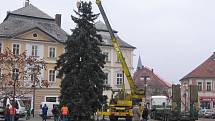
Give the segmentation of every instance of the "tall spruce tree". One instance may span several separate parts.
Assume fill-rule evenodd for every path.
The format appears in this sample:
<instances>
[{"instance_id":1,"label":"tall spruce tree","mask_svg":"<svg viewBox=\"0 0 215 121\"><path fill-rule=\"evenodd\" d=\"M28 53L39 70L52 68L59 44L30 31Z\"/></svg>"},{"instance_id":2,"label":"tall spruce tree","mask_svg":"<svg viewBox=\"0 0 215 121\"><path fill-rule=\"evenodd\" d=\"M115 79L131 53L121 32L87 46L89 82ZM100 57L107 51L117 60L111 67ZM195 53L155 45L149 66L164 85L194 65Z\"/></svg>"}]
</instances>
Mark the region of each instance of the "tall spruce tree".
<instances>
[{"instance_id":1,"label":"tall spruce tree","mask_svg":"<svg viewBox=\"0 0 215 121\"><path fill-rule=\"evenodd\" d=\"M56 68L59 72L58 77L63 78L61 84L61 92L60 101L61 105L66 104L69 108L71 119L73 121L91 121L95 120L92 117L100 106L104 103L106 98L102 94L104 86L104 81L106 77L102 69L105 63L104 58L106 57L102 53L100 47L102 40L101 35L97 34L97 30L96 30L94 21L98 18L98 14L93 14L92 10L92 6L91 2L81 2L78 12L75 11L78 17L72 16L72 20L76 23L76 27L74 28L71 36L69 36L66 42L65 47L66 53L62 54L57 62Z\"/></svg>"}]
</instances>

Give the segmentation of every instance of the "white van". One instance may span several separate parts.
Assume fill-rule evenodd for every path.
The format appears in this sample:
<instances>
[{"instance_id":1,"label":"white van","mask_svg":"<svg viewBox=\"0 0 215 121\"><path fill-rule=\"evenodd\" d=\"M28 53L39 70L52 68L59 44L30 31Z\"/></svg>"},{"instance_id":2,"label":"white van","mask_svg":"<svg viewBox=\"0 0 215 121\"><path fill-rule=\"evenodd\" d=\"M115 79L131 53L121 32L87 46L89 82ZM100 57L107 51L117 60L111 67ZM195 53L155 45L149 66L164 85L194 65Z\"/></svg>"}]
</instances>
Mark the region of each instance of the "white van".
<instances>
[{"instance_id":1,"label":"white van","mask_svg":"<svg viewBox=\"0 0 215 121\"><path fill-rule=\"evenodd\" d=\"M41 107L40 116L42 113L42 107L46 104L48 108L47 117L53 117L52 110L54 105L57 106L59 105L59 101L58 96L45 96L45 101L40 103L42 104L40 105Z\"/></svg>"},{"instance_id":2,"label":"white van","mask_svg":"<svg viewBox=\"0 0 215 121\"><path fill-rule=\"evenodd\" d=\"M168 97L166 96L151 96L150 99L151 103L150 101L150 109L155 108L165 108L170 105L169 104Z\"/></svg>"},{"instance_id":3,"label":"white van","mask_svg":"<svg viewBox=\"0 0 215 121\"><path fill-rule=\"evenodd\" d=\"M25 106L21 99L17 98L15 98L15 102L16 106L15 104L16 108L16 119L17 121L20 117L21 118L25 117ZM4 110L7 105L10 105L8 106L12 107L13 98L11 98L5 97L6 98L2 98L0 101L0 118L4 118Z\"/></svg>"}]
</instances>

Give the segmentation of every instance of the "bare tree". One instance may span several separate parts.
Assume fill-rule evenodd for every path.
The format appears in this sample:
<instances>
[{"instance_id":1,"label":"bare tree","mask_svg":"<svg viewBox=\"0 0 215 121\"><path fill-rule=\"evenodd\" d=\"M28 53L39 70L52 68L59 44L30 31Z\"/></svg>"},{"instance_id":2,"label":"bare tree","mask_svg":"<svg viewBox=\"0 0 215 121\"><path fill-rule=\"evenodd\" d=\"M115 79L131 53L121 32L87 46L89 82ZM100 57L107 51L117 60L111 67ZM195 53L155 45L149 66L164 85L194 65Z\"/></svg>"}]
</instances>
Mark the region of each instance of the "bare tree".
<instances>
[{"instance_id":1,"label":"bare tree","mask_svg":"<svg viewBox=\"0 0 215 121\"><path fill-rule=\"evenodd\" d=\"M30 93L28 92L33 90L30 88L33 86L47 87L48 85L47 81L42 80L40 79L41 71L41 70L46 68L45 61L34 56L28 56L27 57L26 52L24 52L18 55L15 54L8 48L7 47L3 53L0 53L0 79L1 91L0 95L6 95L8 96L15 95L14 93L16 92L16 96L22 95L26 93Z\"/></svg>"}]
</instances>

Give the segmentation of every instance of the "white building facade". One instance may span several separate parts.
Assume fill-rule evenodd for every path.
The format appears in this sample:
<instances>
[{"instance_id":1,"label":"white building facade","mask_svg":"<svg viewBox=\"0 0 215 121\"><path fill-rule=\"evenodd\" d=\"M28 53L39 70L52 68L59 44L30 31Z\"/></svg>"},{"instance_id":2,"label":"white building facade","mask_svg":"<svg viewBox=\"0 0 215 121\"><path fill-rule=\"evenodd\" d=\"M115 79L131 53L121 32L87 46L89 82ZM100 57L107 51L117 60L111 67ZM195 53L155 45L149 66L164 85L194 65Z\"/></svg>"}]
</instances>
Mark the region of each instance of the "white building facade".
<instances>
[{"instance_id":1,"label":"white building facade","mask_svg":"<svg viewBox=\"0 0 215 121\"><path fill-rule=\"evenodd\" d=\"M103 42L101 48L102 52L106 55L105 61L106 61L105 67L103 70L106 74L107 75L107 79L105 82L105 84L109 86L113 90L117 90L122 89L123 82L127 91L130 92L130 87L125 75L123 73L121 64L118 58L113 46L112 45L112 41L109 33L107 29L105 24L100 21L96 23L96 27L101 35L102 35L102 38ZM113 30L117 39L126 62L131 73L133 69L132 63L133 65L133 56L134 56L133 52L135 48L119 38L118 34L117 36L117 31ZM107 95L110 100L112 92L111 90L110 90L105 90L103 95ZM131 75L133 75L132 72Z\"/></svg>"}]
</instances>

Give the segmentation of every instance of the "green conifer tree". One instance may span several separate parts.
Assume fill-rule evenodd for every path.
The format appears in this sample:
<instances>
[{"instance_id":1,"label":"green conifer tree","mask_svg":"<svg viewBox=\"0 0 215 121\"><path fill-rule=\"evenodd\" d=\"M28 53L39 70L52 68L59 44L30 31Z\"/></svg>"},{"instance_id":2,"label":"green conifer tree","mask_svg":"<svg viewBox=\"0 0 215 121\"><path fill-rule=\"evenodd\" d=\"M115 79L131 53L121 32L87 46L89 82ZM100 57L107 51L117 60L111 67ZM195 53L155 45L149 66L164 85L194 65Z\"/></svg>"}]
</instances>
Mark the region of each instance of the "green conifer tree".
<instances>
[{"instance_id":1,"label":"green conifer tree","mask_svg":"<svg viewBox=\"0 0 215 121\"><path fill-rule=\"evenodd\" d=\"M68 38L65 44L65 48L66 52L62 54L57 62L56 68L59 72L58 77L63 78L61 84L61 92L60 101L61 105L66 104L69 108L71 119L73 121L91 121L95 120L92 117L100 106L106 101L106 96L102 95L104 87L104 81L106 77L102 69L105 63L104 58L106 57L102 53L100 47L102 40L101 35L97 34L97 30L96 30L94 21L98 18L98 14L93 14L92 10L92 6L91 2L81 2L78 12L75 11L78 17L72 16L72 20L76 23L76 27L73 29L73 33Z\"/></svg>"}]
</instances>

